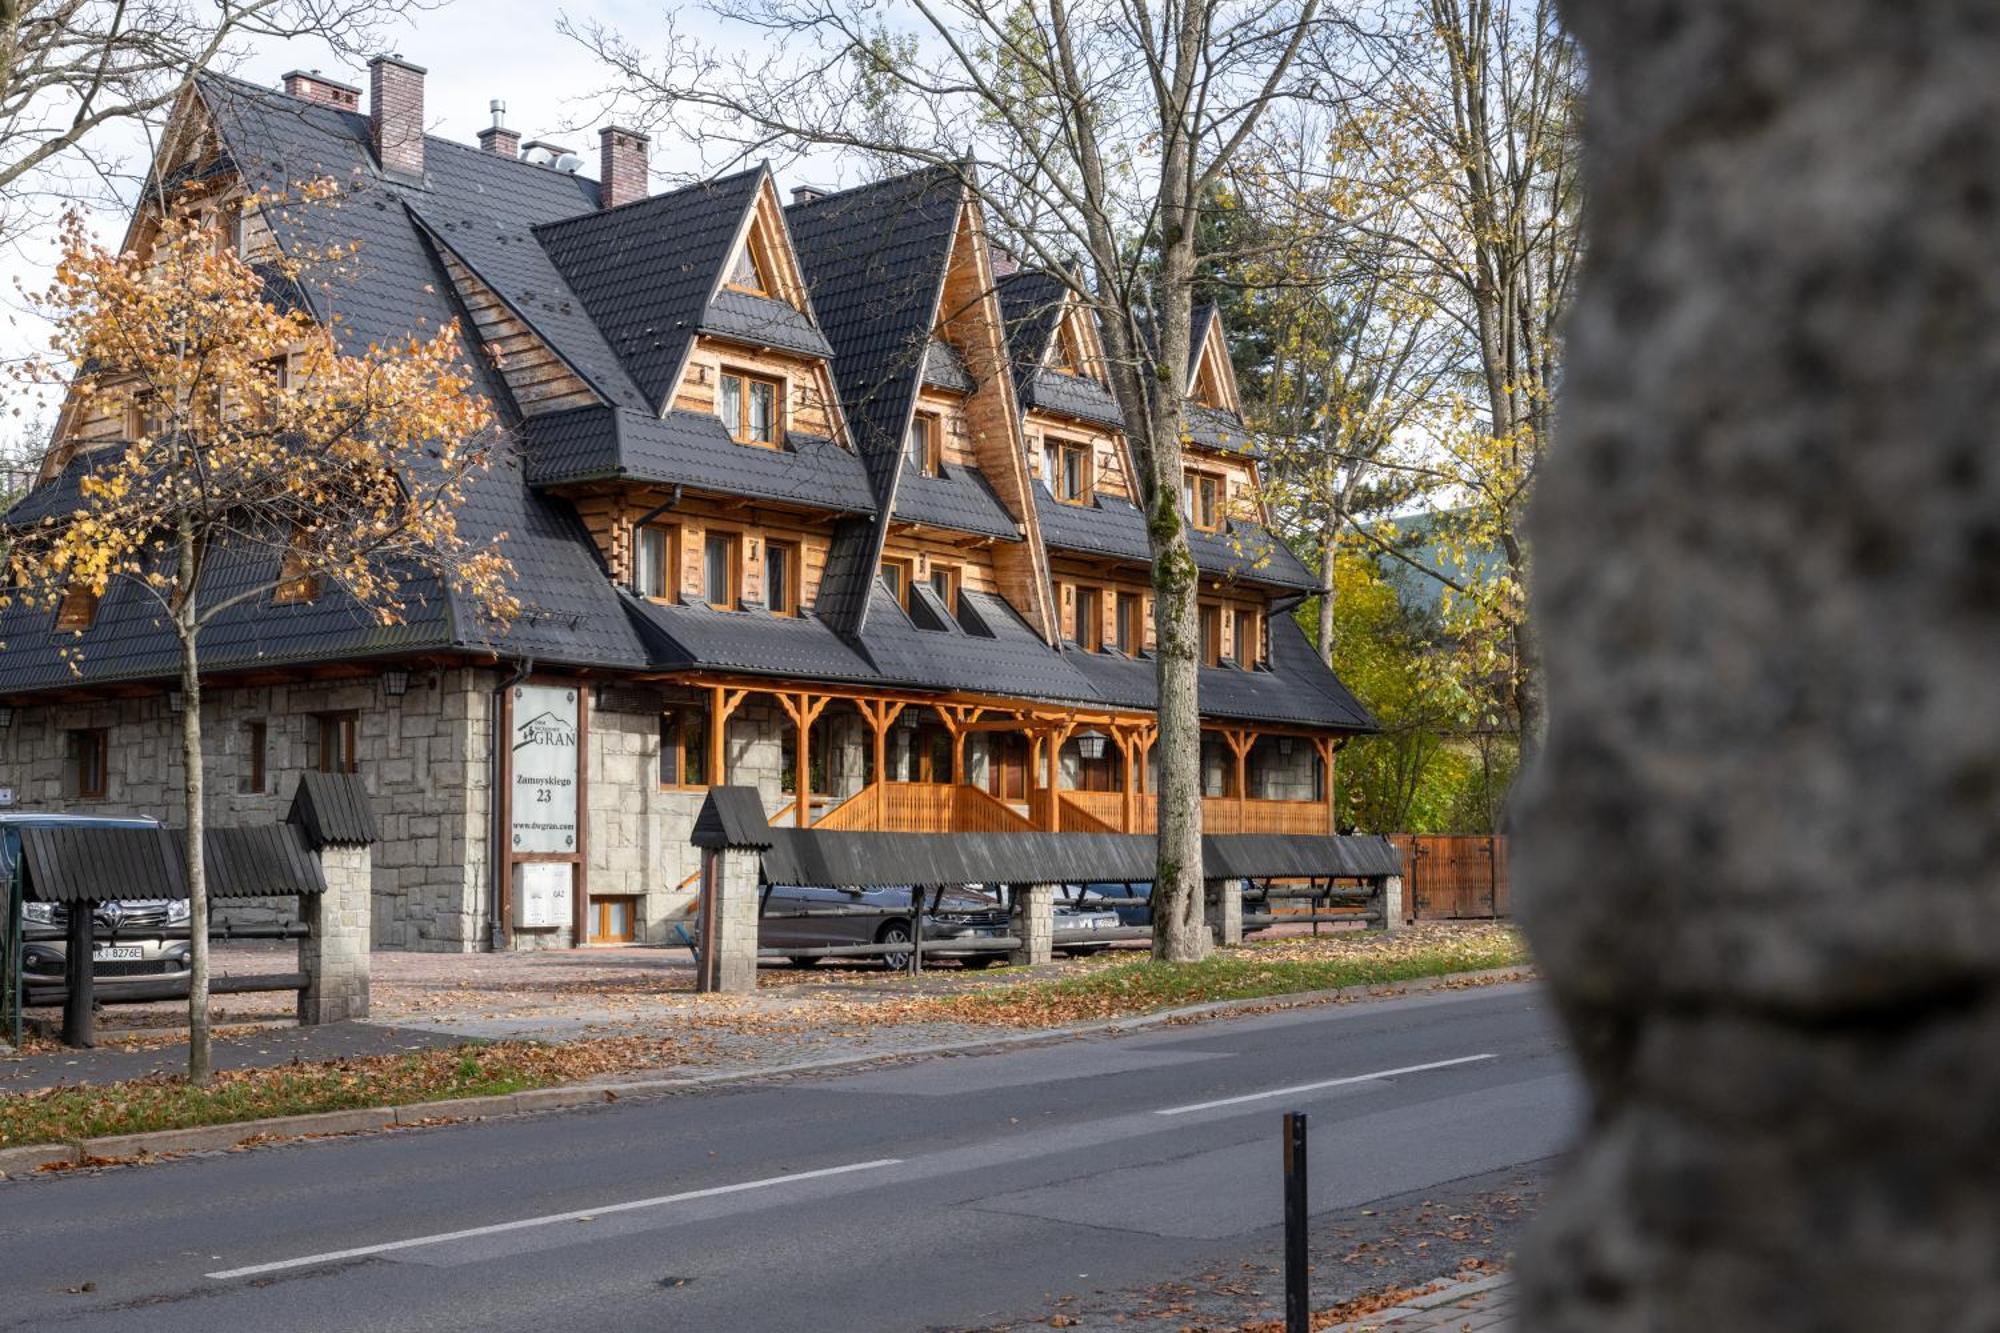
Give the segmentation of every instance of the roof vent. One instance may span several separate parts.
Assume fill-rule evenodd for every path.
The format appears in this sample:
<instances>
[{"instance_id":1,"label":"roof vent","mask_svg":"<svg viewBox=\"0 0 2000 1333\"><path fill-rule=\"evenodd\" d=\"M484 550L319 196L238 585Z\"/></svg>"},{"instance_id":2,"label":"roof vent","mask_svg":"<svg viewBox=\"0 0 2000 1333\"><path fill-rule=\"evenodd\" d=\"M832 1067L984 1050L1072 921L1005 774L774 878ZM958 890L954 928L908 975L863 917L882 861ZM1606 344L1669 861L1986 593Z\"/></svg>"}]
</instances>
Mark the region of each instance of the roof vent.
<instances>
[{"instance_id":1,"label":"roof vent","mask_svg":"<svg viewBox=\"0 0 2000 1333\"><path fill-rule=\"evenodd\" d=\"M533 140L522 144L520 152L523 159L538 165L555 168L560 160L566 157L576 159L580 167L581 159L569 148L549 141Z\"/></svg>"},{"instance_id":2,"label":"roof vent","mask_svg":"<svg viewBox=\"0 0 2000 1333\"><path fill-rule=\"evenodd\" d=\"M573 174L580 170L584 164L584 160L580 155L573 153L563 153L557 157L551 165L555 170L568 174Z\"/></svg>"}]
</instances>

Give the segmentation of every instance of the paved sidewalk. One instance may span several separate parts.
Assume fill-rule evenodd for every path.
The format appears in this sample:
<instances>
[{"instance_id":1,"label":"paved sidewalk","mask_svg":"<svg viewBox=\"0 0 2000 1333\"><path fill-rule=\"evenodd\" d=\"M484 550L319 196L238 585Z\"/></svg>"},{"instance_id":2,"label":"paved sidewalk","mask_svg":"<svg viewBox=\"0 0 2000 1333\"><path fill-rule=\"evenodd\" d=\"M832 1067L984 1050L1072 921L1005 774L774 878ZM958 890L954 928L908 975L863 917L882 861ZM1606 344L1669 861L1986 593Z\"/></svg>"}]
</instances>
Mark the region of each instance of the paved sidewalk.
<instances>
[{"instance_id":1,"label":"paved sidewalk","mask_svg":"<svg viewBox=\"0 0 2000 1333\"><path fill-rule=\"evenodd\" d=\"M1514 1328L1514 1306L1511 1274L1503 1273L1473 1281L1455 1284L1363 1318L1334 1326L1330 1333L1506 1333Z\"/></svg>"}]
</instances>

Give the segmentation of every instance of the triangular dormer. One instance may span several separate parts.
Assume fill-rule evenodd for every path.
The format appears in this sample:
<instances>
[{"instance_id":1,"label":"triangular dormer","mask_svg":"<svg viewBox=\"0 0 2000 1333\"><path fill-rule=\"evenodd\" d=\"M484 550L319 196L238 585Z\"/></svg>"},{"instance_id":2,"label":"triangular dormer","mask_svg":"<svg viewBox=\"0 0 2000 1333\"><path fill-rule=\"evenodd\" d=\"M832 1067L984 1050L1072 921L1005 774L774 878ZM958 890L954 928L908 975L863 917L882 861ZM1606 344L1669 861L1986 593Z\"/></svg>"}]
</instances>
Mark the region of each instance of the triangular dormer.
<instances>
[{"instance_id":1,"label":"triangular dormer","mask_svg":"<svg viewBox=\"0 0 2000 1333\"><path fill-rule=\"evenodd\" d=\"M723 289L782 302L803 312L809 307L806 288L773 183L767 170L744 221L723 280Z\"/></svg>"},{"instance_id":2,"label":"triangular dormer","mask_svg":"<svg viewBox=\"0 0 2000 1333\"><path fill-rule=\"evenodd\" d=\"M1080 299L1072 292L1065 294L1063 307L1046 353L1045 368L1101 384L1106 383L1103 368L1105 359L1094 321Z\"/></svg>"},{"instance_id":3,"label":"triangular dormer","mask_svg":"<svg viewBox=\"0 0 2000 1333\"><path fill-rule=\"evenodd\" d=\"M1212 305L1195 312L1190 350L1190 374L1188 394L1196 402L1208 407L1240 416L1241 407L1234 371L1223 329L1220 311Z\"/></svg>"}]
</instances>

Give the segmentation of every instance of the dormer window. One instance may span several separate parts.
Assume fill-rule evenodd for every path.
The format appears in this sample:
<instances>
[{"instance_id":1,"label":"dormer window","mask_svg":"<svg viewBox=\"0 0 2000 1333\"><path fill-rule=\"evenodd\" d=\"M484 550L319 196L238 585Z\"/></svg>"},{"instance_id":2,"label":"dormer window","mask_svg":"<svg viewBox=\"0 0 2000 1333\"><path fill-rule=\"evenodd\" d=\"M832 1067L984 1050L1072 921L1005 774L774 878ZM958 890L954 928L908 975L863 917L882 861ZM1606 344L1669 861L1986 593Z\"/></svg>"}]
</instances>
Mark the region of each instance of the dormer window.
<instances>
[{"instance_id":1,"label":"dormer window","mask_svg":"<svg viewBox=\"0 0 2000 1333\"><path fill-rule=\"evenodd\" d=\"M99 595L87 585L73 583L65 591L57 611L56 626L57 631L79 633L89 628L93 621L98 608Z\"/></svg>"},{"instance_id":2,"label":"dormer window","mask_svg":"<svg viewBox=\"0 0 2000 1333\"><path fill-rule=\"evenodd\" d=\"M1222 503L1223 483L1222 478L1214 474L1190 470L1184 473L1183 486L1183 516L1197 529L1210 532L1219 531L1222 525L1223 507Z\"/></svg>"},{"instance_id":3,"label":"dormer window","mask_svg":"<svg viewBox=\"0 0 2000 1333\"><path fill-rule=\"evenodd\" d=\"M885 558L880 565L881 578L889 591L904 609L908 610L910 589L914 574L913 562L905 558Z\"/></svg>"},{"instance_id":4,"label":"dormer window","mask_svg":"<svg viewBox=\"0 0 2000 1333\"><path fill-rule=\"evenodd\" d=\"M671 599L678 590L680 565L678 528L666 525L645 524L635 528L633 548L633 590L641 596L653 599Z\"/></svg>"},{"instance_id":5,"label":"dormer window","mask_svg":"<svg viewBox=\"0 0 2000 1333\"><path fill-rule=\"evenodd\" d=\"M760 296L769 296L770 288L760 265L751 240L747 237L744 244L739 250L725 283L732 289Z\"/></svg>"},{"instance_id":6,"label":"dormer window","mask_svg":"<svg viewBox=\"0 0 2000 1333\"><path fill-rule=\"evenodd\" d=\"M941 476L941 421L935 413L919 412L912 417L906 440L906 458L910 466L922 475L932 477Z\"/></svg>"},{"instance_id":7,"label":"dormer window","mask_svg":"<svg viewBox=\"0 0 2000 1333\"><path fill-rule=\"evenodd\" d=\"M1051 493L1059 500L1069 504L1089 505L1093 495L1089 447L1079 443L1049 439L1044 445L1044 467Z\"/></svg>"},{"instance_id":8,"label":"dormer window","mask_svg":"<svg viewBox=\"0 0 2000 1333\"><path fill-rule=\"evenodd\" d=\"M737 442L773 448L778 446L782 430L780 416L785 388L780 380L756 376L745 372L725 369L721 374L718 400L718 414Z\"/></svg>"}]
</instances>

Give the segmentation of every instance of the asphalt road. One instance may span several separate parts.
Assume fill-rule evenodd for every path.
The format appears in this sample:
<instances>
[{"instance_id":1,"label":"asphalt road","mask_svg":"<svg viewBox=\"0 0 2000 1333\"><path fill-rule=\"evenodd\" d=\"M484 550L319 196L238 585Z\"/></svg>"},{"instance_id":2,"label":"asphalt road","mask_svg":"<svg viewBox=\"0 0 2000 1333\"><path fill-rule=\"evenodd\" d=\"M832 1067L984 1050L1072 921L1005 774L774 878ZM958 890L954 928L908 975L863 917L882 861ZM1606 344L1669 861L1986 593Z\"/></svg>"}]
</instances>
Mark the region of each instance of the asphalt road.
<instances>
[{"instance_id":1,"label":"asphalt road","mask_svg":"<svg viewBox=\"0 0 2000 1333\"><path fill-rule=\"evenodd\" d=\"M0 1184L0 1329L447 1329L648 1328L806 1330L972 1327L1008 1321L1058 1295L1165 1278L1269 1236L1280 1202L1279 1115L1288 1108L1311 1112L1314 1212L1345 1209L1560 1154L1580 1121L1580 1091L1541 993L1511 986L1218 1022L545 1115L197 1157L143 1167Z\"/></svg>"}]
</instances>

